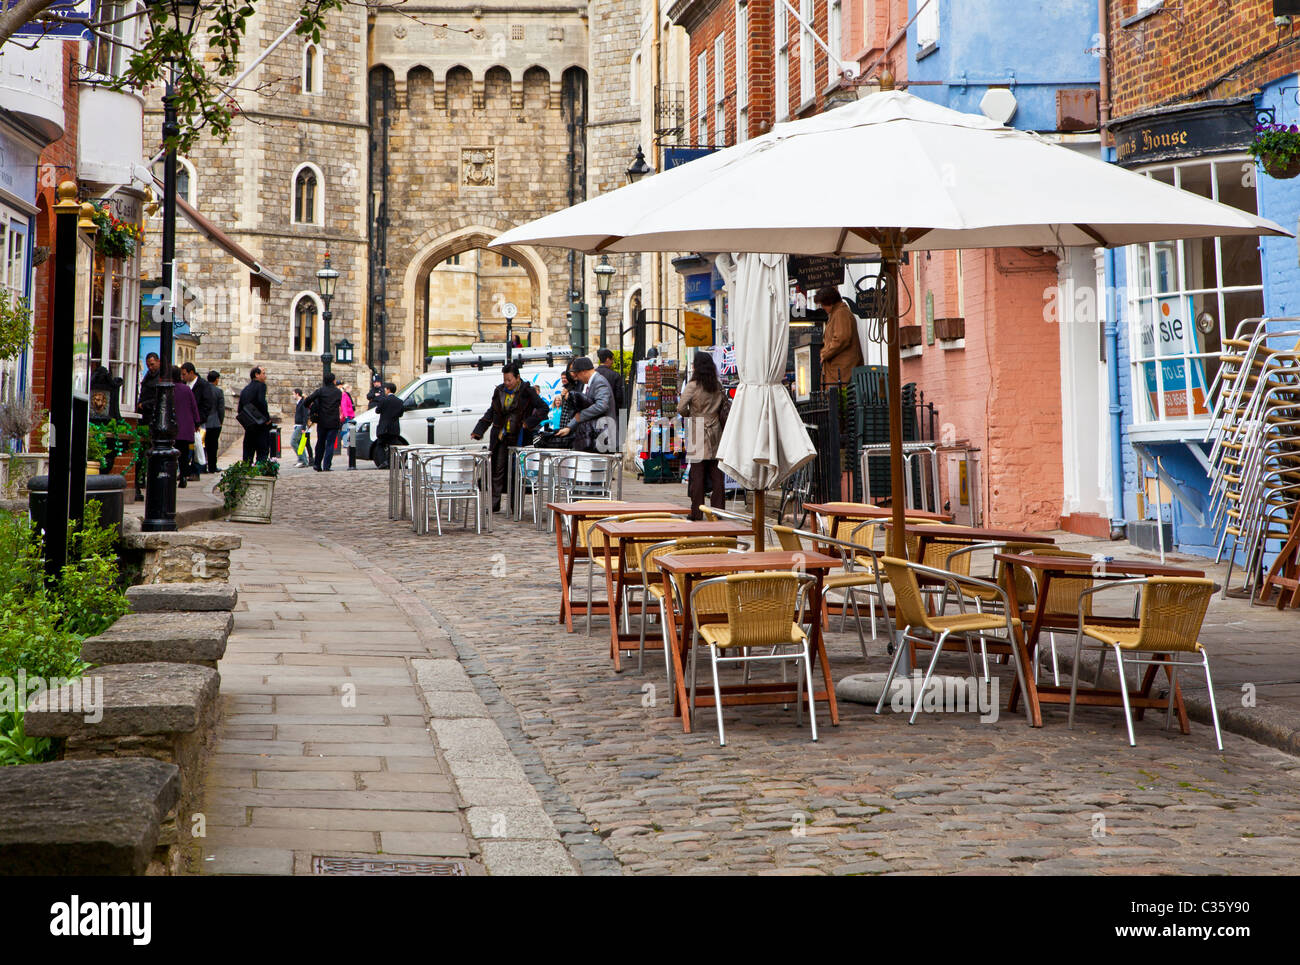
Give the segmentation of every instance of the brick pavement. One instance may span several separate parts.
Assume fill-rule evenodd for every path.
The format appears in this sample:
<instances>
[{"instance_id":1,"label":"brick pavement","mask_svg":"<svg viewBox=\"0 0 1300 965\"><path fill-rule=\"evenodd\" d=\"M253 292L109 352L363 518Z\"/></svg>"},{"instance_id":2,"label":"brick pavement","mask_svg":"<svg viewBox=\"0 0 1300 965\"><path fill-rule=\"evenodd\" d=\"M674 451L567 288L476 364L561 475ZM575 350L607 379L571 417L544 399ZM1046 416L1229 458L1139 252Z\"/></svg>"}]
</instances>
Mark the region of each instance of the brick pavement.
<instances>
[{"instance_id":1,"label":"brick pavement","mask_svg":"<svg viewBox=\"0 0 1300 965\"><path fill-rule=\"evenodd\" d=\"M602 633L568 635L554 622L558 593L552 536L498 517L493 533L416 537L406 524L386 519L386 474L365 470L329 474L286 472L277 492L277 513L308 547L313 529L373 565L421 603L430 621L417 632L443 631L498 728L483 735L503 734L580 870L643 873L748 872L770 874L941 872L1018 873L1268 873L1294 870L1294 837L1300 814L1295 757L1229 733L1220 755L1207 728L1194 724L1191 736L1165 732L1153 718L1138 724L1138 747L1128 749L1117 713L1081 709L1077 730L1066 730L1063 709L1048 708L1045 728L1031 731L1019 717L982 725L974 715L925 715L911 728L900 715L875 716L866 706L841 704L841 726L834 729L824 717L818 745L780 707L728 709L728 747L718 748L710 710L703 713L696 733L685 736L663 700L645 707L645 683L663 687L661 658L648 656L646 672L612 673ZM884 668L883 640L864 662L853 633L829 635L834 677ZM678 496L677 489L628 483L628 498ZM246 542L263 542L251 527L242 527Z\"/></svg>"}]
</instances>

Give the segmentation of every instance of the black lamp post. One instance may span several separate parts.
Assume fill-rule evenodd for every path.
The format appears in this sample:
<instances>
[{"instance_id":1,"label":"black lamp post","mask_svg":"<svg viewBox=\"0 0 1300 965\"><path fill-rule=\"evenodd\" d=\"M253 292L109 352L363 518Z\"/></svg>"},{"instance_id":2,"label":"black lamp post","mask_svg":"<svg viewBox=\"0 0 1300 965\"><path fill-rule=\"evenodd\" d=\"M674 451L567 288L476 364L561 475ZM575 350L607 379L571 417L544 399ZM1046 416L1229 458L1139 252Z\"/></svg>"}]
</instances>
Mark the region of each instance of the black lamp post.
<instances>
[{"instance_id":1,"label":"black lamp post","mask_svg":"<svg viewBox=\"0 0 1300 965\"><path fill-rule=\"evenodd\" d=\"M600 297L600 340L599 347L607 347L607 320L608 312L607 299L609 295L613 277L616 272L616 268L610 264L606 255L602 255L600 261L593 269L596 277L597 290Z\"/></svg>"},{"instance_id":2,"label":"black lamp post","mask_svg":"<svg viewBox=\"0 0 1300 965\"><path fill-rule=\"evenodd\" d=\"M146 482L146 503L142 530L155 532L176 530L176 491L179 453L175 445L174 385L172 381L174 318L176 296L175 249L177 176L177 156L175 140L180 134L174 91L175 62L169 64L163 100L164 116L162 131L165 149L162 248L161 252L162 312L159 349L160 367L153 423L150 427L151 447L148 458ZM188 38L193 30L199 7L193 0L154 0L153 8L162 12L164 24L168 11L172 14L176 30Z\"/></svg>"},{"instance_id":3,"label":"black lamp post","mask_svg":"<svg viewBox=\"0 0 1300 965\"><path fill-rule=\"evenodd\" d=\"M626 172L627 179L630 184L637 182L647 175L653 173L646 161L641 145L638 145L635 159Z\"/></svg>"},{"instance_id":4,"label":"black lamp post","mask_svg":"<svg viewBox=\"0 0 1300 965\"><path fill-rule=\"evenodd\" d=\"M322 317L323 321L322 350L321 358L323 369L323 377L330 373L331 356L329 351L330 341L329 327L331 318L330 306L339 272L331 267L330 256L327 250L323 267L317 271L318 287L324 306Z\"/></svg>"}]
</instances>

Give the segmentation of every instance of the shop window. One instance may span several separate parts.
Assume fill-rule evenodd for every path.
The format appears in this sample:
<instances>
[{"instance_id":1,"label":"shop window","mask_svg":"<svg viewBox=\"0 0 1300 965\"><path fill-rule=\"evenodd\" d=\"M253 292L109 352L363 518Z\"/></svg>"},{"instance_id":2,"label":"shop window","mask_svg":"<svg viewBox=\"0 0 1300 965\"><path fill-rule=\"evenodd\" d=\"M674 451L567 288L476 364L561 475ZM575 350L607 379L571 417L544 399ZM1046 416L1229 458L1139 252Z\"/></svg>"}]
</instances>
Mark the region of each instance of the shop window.
<instances>
[{"instance_id":1,"label":"shop window","mask_svg":"<svg viewBox=\"0 0 1300 965\"><path fill-rule=\"evenodd\" d=\"M314 165L304 164L299 167L294 176L293 223L319 225L322 221L323 200L321 187L322 179L319 171Z\"/></svg>"},{"instance_id":2,"label":"shop window","mask_svg":"<svg viewBox=\"0 0 1300 965\"><path fill-rule=\"evenodd\" d=\"M30 301L30 286L31 278L28 257L28 242L31 226L28 216L0 205L0 283L8 292L12 302ZM0 360L0 402L13 401L24 392L28 379L26 368L27 356L25 352L14 359Z\"/></svg>"},{"instance_id":3,"label":"shop window","mask_svg":"<svg viewBox=\"0 0 1300 965\"><path fill-rule=\"evenodd\" d=\"M315 295L309 292L304 292L299 295L294 303L292 311L291 351L299 353L312 353L317 351L317 329L320 312Z\"/></svg>"},{"instance_id":4,"label":"shop window","mask_svg":"<svg viewBox=\"0 0 1300 965\"><path fill-rule=\"evenodd\" d=\"M1130 336L1136 423L1206 423L1213 405L1207 394L1217 372L1223 339L1232 336L1241 320L1263 316L1262 268L1257 237L1198 239L1130 246L1128 252ZM1151 178L1254 214L1258 213L1254 181L1241 175L1253 162L1245 157L1193 162L1145 170Z\"/></svg>"},{"instance_id":5,"label":"shop window","mask_svg":"<svg viewBox=\"0 0 1300 965\"><path fill-rule=\"evenodd\" d=\"M96 252L93 257L88 348L90 374L100 366L107 368L111 375L124 379L119 400L122 411L134 411L137 400L138 385L141 377L139 351L141 313L140 266L140 245L131 257L123 258L107 258ZM141 202L119 194L119 201L114 206L115 214L125 222L138 224L142 215ZM178 164L178 180L183 167Z\"/></svg>"}]
</instances>

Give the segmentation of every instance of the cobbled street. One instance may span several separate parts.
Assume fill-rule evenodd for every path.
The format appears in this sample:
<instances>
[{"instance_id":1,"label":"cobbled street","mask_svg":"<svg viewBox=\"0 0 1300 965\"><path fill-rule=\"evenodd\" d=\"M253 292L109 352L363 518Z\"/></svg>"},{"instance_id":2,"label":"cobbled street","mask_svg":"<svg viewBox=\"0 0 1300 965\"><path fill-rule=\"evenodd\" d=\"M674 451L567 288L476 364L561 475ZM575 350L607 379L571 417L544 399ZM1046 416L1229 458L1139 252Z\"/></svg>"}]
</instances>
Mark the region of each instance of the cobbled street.
<instances>
[{"instance_id":1,"label":"cobbled street","mask_svg":"<svg viewBox=\"0 0 1300 965\"><path fill-rule=\"evenodd\" d=\"M819 704L819 743L780 706L727 708L728 747L719 748L712 709L701 710L694 734L684 734L666 693L661 650L648 648L645 671L615 674L607 657L607 623L599 617L589 638L578 620L571 636L556 621L559 598L554 536L498 515L489 535L454 525L443 537L413 535L408 522L387 518L387 472L365 469L321 474L286 468L277 487L273 527L223 525L245 538L236 560L256 551L263 533L332 547L419 597L437 625L420 628L433 656L452 646L544 805L580 873L678 874L731 872L777 874L955 873L1198 874L1294 873L1300 818L1300 761L1227 731L1222 754L1215 750L1212 729L1193 722L1191 736L1163 730L1162 714L1136 723L1138 747L1128 748L1119 712L1080 709L1075 731L1067 730L1064 707L1047 707L1041 731L1009 713L986 725L974 714L922 715L914 727L901 715L840 701L841 726L833 727ZM834 618L828 644L834 678L887 668L883 636L864 663L852 627L840 634ZM685 500L676 486L645 486L628 480L625 498ZM392 655L408 659L426 656L405 641ZM479 847L491 843L492 829L472 823ZM311 557L282 562L310 574ZM965 674L965 659L944 657L954 673ZM366 713L364 690L356 712Z\"/></svg>"}]
</instances>

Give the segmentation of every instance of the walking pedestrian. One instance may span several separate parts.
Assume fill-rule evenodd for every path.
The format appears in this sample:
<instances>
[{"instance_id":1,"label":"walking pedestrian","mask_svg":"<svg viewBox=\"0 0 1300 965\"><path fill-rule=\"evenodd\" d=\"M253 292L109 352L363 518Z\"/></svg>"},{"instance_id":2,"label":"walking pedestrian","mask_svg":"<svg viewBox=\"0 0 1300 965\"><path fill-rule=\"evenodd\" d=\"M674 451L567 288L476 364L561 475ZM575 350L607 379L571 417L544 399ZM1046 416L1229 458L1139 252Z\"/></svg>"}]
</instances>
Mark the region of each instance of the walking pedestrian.
<instances>
[{"instance_id":1,"label":"walking pedestrian","mask_svg":"<svg viewBox=\"0 0 1300 965\"><path fill-rule=\"evenodd\" d=\"M340 385L341 396L340 415L341 421L340 440L340 449L347 449L348 459L348 470L356 470L356 440L355 405L347 382Z\"/></svg>"},{"instance_id":2,"label":"walking pedestrian","mask_svg":"<svg viewBox=\"0 0 1300 965\"><path fill-rule=\"evenodd\" d=\"M214 398L214 406L204 425L204 441L207 471L214 474L218 472L219 441L224 422L226 407L224 392L220 387L220 372L211 369L206 377Z\"/></svg>"},{"instance_id":3,"label":"walking pedestrian","mask_svg":"<svg viewBox=\"0 0 1300 965\"><path fill-rule=\"evenodd\" d=\"M174 384L173 399L176 423L176 443L179 451L178 470L178 488L185 488L193 470L195 432L202 422L194 393L184 379L184 371L178 367L172 367L172 380Z\"/></svg>"},{"instance_id":4,"label":"walking pedestrian","mask_svg":"<svg viewBox=\"0 0 1300 965\"><path fill-rule=\"evenodd\" d=\"M710 489L710 505L717 510L725 507L725 477L718 464L717 452L725 420L730 407L730 398L720 382L712 355L706 352L697 352L694 357L691 378L683 390L678 402L677 411L686 421L686 455L690 470L688 489L691 506L690 519L702 520L701 506L704 502L706 488Z\"/></svg>"},{"instance_id":5,"label":"walking pedestrian","mask_svg":"<svg viewBox=\"0 0 1300 965\"><path fill-rule=\"evenodd\" d=\"M194 442L195 452L191 461L192 479L196 482L206 468L206 452L201 446L206 444L206 427L209 417L213 414L216 404L215 395L206 380L201 379L193 363L188 361L181 365L182 378L185 384L192 392L198 409L199 419L199 426L203 431L204 438L202 442L196 438Z\"/></svg>"},{"instance_id":6,"label":"walking pedestrian","mask_svg":"<svg viewBox=\"0 0 1300 965\"><path fill-rule=\"evenodd\" d=\"M375 442L372 448L372 458L377 468L388 469L390 456L389 448L400 440L400 419L405 410L402 400L396 395L397 387L393 382L383 383L383 395L375 407L378 417Z\"/></svg>"},{"instance_id":7,"label":"walking pedestrian","mask_svg":"<svg viewBox=\"0 0 1300 965\"><path fill-rule=\"evenodd\" d=\"M141 424L151 426L156 413L157 399L157 386L160 376L160 360L157 353L151 352L146 355L146 373L140 385L137 400L137 408L141 415Z\"/></svg>"},{"instance_id":8,"label":"walking pedestrian","mask_svg":"<svg viewBox=\"0 0 1300 965\"><path fill-rule=\"evenodd\" d=\"M331 472L332 460L340 425L340 413L342 392L335 385L336 377L332 371L324 374L322 385L305 400L311 419L317 427L316 450L312 467L317 471Z\"/></svg>"},{"instance_id":9,"label":"walking pedestrian","mask_svg":"<svg viewBox=\"0 0 1300 965\"><path fill-rule=\"evenodd\" d=\"M249 463L267 461L270 449L270 432L271 420L267 404L266 371L259 366L250 370L250 381L240 392L237 420L245 431L243 443L242 461Z\"/></svg>"},{"instance_id":10,"label":"walking pedestrian","mask_svg":"<svg viewBox=\"0 0 1300 965\"><path fill-rule=\"evenodd\" d=\"M864 365L864 359L856 320L848 305L834 286L826 286L817 290L813 302L827 312L827 319L823 332L823 345L821 349L822 385L826 387L834 384L847 385L851 380L853 368Z\"/></svg>"},{"instance_id":11,"label":"walking pedestrian","mask_svg":"<svg viewBox=\"0 0 1300 965\"><path fill-rule=\"evenodd\" d=\"M489 407L471 432L471 439L480 440L490 427L489 445L492 468L492 486L493 512L500 512L501 495L505 491L510 447L527 445L537 427L549 414L549 407L539 396L534 386L521 380L518 363L507 363L502 370L502 383L495 388Z\"/></svg>"},{"instance_id":12,"label":"walking pedestrian","mask_svg":"<svg viewBox=\"0 0 1300 965\"><path fill-rule=\"evenodd\" d=\"M309 425L310 418L302 388L293 388L294 404L294 424L291 439L291 447L297 458L297 467L304 468L310 466L314 461L310 439Z\"/></svg>"},{"instance_id":13,"label":"walking pedestrian","mask_svg":"<svg viewBox=\"0 0 1300 965\"><path fill-rule=\"evenodd\" d=\"M577 411L569 425L559 431L557 437L574 437L574 449L589 452L617 452L617 429L614 420L615 409L612 389L604 377L595 371L595 367L590 358L584 356L573 360L572 371L573 377L582 384L582 391L573 398ZM573 395L567 387L563 392L567 395Z\"/></svg>"}]
</instances>

